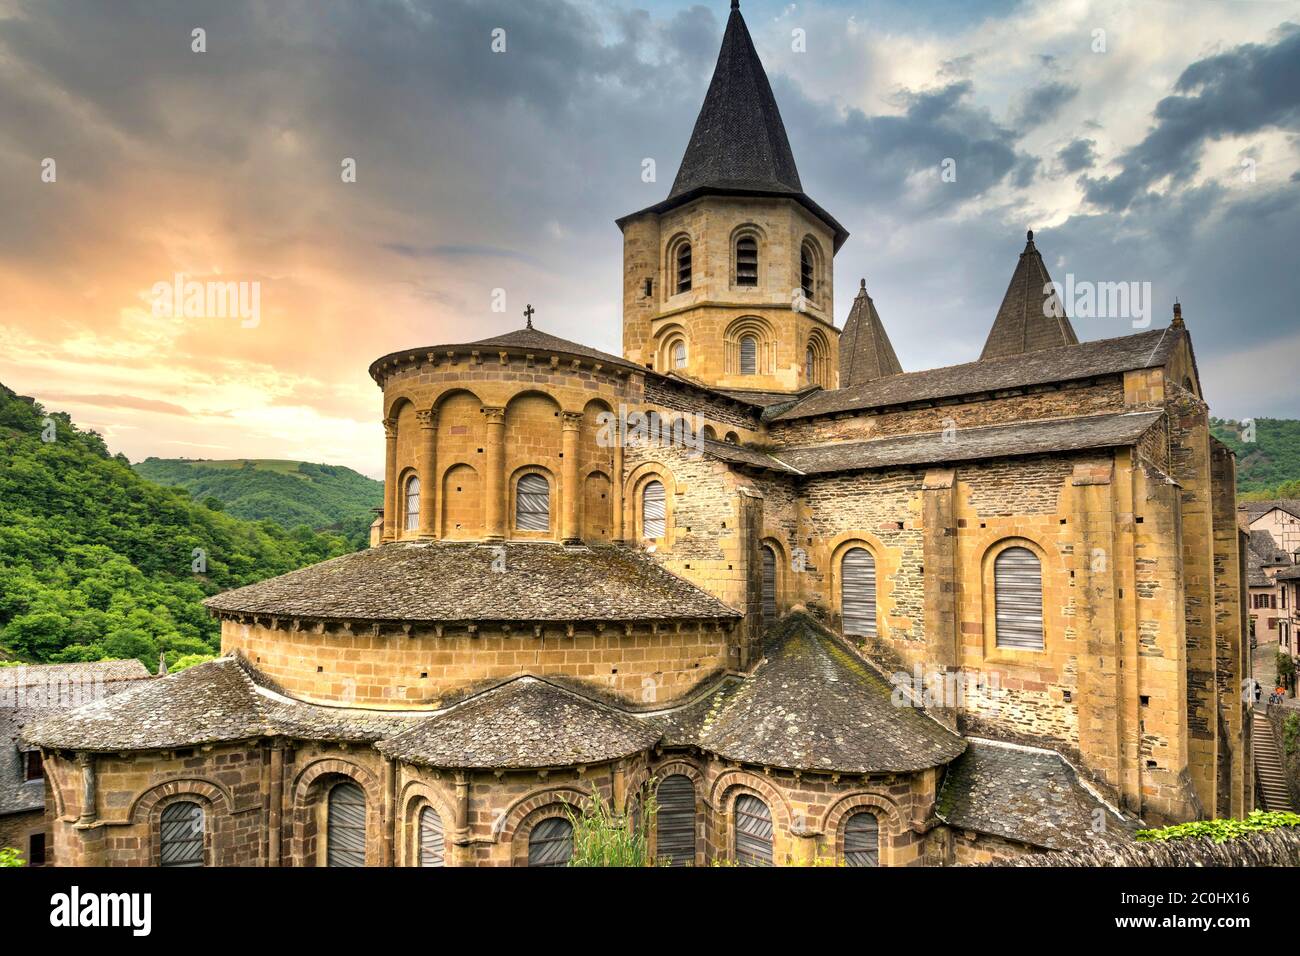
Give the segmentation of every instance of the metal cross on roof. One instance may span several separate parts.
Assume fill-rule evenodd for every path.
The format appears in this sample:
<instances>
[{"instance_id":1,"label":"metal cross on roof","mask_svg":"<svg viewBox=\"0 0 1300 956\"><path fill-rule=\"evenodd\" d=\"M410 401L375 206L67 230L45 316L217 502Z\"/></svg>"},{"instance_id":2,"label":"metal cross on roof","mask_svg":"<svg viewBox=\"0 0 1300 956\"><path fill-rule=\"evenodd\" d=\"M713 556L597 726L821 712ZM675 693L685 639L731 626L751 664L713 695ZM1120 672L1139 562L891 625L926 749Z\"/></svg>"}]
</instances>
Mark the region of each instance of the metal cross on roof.
<instances>
[{"instance_id":1,"label":"metal cross on roof","mask_svg":"<svg viewBox=\"0 0 1300 956\"><path fill-rule=\"evenodd\" d=\"M526 320L526 328L531 329L533 328L532 321L532 316L535 312L534 308L529 304L527 304L524 313Z\"/></svg>"}]
</instances>

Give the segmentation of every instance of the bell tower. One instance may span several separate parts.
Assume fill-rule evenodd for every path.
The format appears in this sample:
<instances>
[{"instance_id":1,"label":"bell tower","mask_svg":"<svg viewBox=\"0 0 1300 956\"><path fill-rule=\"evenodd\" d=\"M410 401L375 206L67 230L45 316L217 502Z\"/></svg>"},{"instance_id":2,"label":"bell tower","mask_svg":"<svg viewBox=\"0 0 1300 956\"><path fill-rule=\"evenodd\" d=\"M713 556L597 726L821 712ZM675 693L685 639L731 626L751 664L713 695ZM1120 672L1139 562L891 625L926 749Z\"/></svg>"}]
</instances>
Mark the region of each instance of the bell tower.
<instances>
[{"instance_id":1,"label":"bell tower","mask_svg":"<svg viewBox=\"0 0 1300 956\"><path fill-rule=\"evenodd\" d=\"M717 64L675 181L666 200L617 220L624 237L624 356L630 361L727 389L794 392L812 385L835 388L839 373L839 332L833 325L833 257L848 236L844 228L804 193L782 119L738 4L733 0Z\"/></svg>"}]
</instances>

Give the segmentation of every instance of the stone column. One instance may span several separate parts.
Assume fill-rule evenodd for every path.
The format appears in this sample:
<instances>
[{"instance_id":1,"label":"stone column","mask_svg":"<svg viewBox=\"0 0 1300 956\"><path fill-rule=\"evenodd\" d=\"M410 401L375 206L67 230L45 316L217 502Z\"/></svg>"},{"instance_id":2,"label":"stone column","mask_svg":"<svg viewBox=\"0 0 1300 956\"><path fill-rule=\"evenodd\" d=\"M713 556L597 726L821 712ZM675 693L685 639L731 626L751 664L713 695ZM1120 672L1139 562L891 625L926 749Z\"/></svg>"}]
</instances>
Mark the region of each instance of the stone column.
<instances>
[{"instance_id":1,"label":"stone column","mask_svg":"<svg viewBox=\"0 0 1300 956\"><path fill-rule=\"evenodd\" d=\"M284 745L281 738L276 738L271 741L268 825L269 836L267 865L271 867L280 867L282 854L282 820L284 765Z\"/></svg>"},{"instance_id":2,"label":"stone column","mask_svg":"<svg viewBox=\"0 0 1300 956\"><path fill-rule=\"evenodd\" d=\"M484 539L491 541L505 540L504 466L505 450L505 409L501 407L484 407L487 424L485 474L483 483L485 504Z\"/></svg>"},{"instance_id":3,"label":"stone column","mask_svg":"<svg viewBox=\"0 0 1300 956\"><path fill-rule=\"evenodd\" d=\"M612 540L617 544L625 541L624 526L624 449L621 423L616 421L613 434L613 463L611 481L611 511L612 525L611 530Z\"/></svg>"},{"instance_id":4,"label":"stone column","mask_svg":"<svg viewBox=\"0 0 1300 956\"><path fill-rule=\"evenodd\" d=\"M435 489L437 485L436 460L436 444L437 410L423 410L416 413L421 430L418 469L420 480L420 499L419 538L424 539L433 539L436 535L436 527L435 516L436 512Z\"/></svg>"},{"instance_id":5,"label":"stone column","mask_svg":"<svg viewBox=\"0 0 1300 956\"><path fill-rule=\"evenodd\" d=\"M386 440L386 450L383 527L382 542L393 541L396 535L397 495L397 419L387 417L383 422Z\"/></svg>"},{"instance_id":6,"label":"stone column","mask_svg":"<svg viewBox=\"0 0 1300 956\"><path fill-rule=\"evenodd\" d=\"M81 770L83 787L82 798L82 806L78 824L89 825L94 823L96 819L96 805L97 787L95 767L95 759L93 753L79 753L77 757L77 762Z\"/></svg>"},{"instance_id":7,"label":"stone column","mask_svg":"<svg viewBox=\"0 0 1300 956\"><path fill-rule=\"evenodd\" d=\"M564 412L562 418L562 504L561 541L567 544L575 544L581 541L579 522L579 441L583 415L579 412Z\"/></svg>"},{"instance_id":8,"label":"stone column","mask_svg":"<svg viewBox=\"0 0 1300 956\"><path fill-rule=\"evenodd\" d=\"M457 772L454 779L455 787L455 795L454 818L452 822L452 841L454 848L454 866L470 866L473 862L470 855L469 798L469 779L465 772Z\"/></svg>"}]
</instances>

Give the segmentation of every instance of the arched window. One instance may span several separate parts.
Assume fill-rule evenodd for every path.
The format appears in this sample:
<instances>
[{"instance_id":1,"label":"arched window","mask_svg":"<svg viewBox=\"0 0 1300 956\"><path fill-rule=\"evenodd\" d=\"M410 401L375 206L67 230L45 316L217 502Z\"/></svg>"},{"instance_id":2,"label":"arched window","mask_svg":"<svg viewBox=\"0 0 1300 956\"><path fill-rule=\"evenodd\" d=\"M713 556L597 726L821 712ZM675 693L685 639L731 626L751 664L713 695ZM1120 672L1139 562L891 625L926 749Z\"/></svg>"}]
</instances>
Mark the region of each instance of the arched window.
<instances>
[{"instance_id":1,"label":"arched window","mask_svg":"<svg viewBox=\"0 0 1300 956\"><path fill-rule=\"evenodd\" d=\"M762 800L749 794L742 794L737 797L734 807L735 826L734 853L736 863L741 866L771 866L773 862L773 825L769 808Z\"/></svg>"},{"instance_id":2,"label":"arched window","mask_svg":"<svg viewBox=\"0 0 1300 956\"><path fill-rule=\"evenodd\" d=\"M776 620L777 614L776 591L777 587L776 566L777 562L775 550L770 545L763 545L762 550L762 615L764 624L771 624Z\"/></svg>"},{"instance_id":3,"label":"arched window","mask_svg":"<svg viewBox=\"0 0 1300 956\"><path fill-rule=\"evenodd\" d=\"M1037 556L1027 548L1015 546L1007 548L997 555L994 564L996 646L1040 651L1044 646L1041 564Z\"/></svg>"},{"instance_id":4,"label":"arched window","mask_svg":"<svg viewBox=\"0 0 1300 956\"><path fill-rule=\"evenodd\" d=\"M647 539L664 538L666 531L666 499L664 485L659 480L653 480L645 484L642 495L642 517L643 537Z\"/></svg>"},{"instance_id":5,"label":"arched window","mask_svg":"<svg viewBox=\"0 0 1300 956\"><path fill-rule=\"evenodd\" d=\"M682 774L668 775L658 786L656 796L658 811L655 819L656 835L656 859L673 867L694 866L696 850L696 833L695 788L690 778Z\"/></svg>"},{"instance_id":6,"label":"arched window","mask_svg":"<svg viewBox=\"0 0 1300 956\"><path fill-rule=\"evenodd\" d=\"M736 243L736 268L735 285L752 287L758 285L758 247L756 239L752 236L742 236Z\"/></svg>"},{"instance_id":7,"label":"arched window","mask_svg":"<svg viewBox=\"0 0 1300 956\"><path fill-rule=\"evenodd\" d=\"M204 863L204 813L200 804L190 801L170 803L162 812L160 822L160 865L164 867L202 867Z\"/></svg>"},{"instance_id":8,"label":"arched window","mask_svg":"<svg viewBox=\"0 0 1300 956\"><path fill-rule=\"evenodd\" d=\"M516 509L515 522L516 530L523 531L545 532L550 530L549 494L549 482L543 475L531 473L520 476L516 486Z\"/></svg>"},{"instance_id":9,"label":"arched window","mask_svg":"<svg viewBox=\"0 0 1300 956\"><path fill-rule=\"evenodd\" d=\"M684 341L679 340L672 345L672 360L673 368L678 369L686 367L687 363L687 352L686 345Z\"/></svg>"},{"instance_id":10,"label":"arched window","mask_svg":"<svg viewBox=\"0 0 1300 956\"><path fill-rule=\"evenodd\" d=\"M421 809L419 816L419 866L424 867L444 867L444 836L443 825L440 815L432 807L426 806Z\"/></svg>"},{"instance_id":11,"label":"arched window","mask_svg":"<svg viewBox=\"0 0 1300 956\"><path fill-rule=\"evenodd\" d=\"M675 292L680 293L690 291L692 286L692 259L691 246L689 242L682 242L676 249L676 277Z\"/></svg>"},{"instance_id":12,"label":"arched window","mask_svg":"<svg viewBox=\"0 0 1300 956\"><path fill-rule=\"evenodd\" d=\"M869 812L858 812L849 817L844 827L844 849L845 865L853 867L879 866L879 825L876 816Z\"/></svg>"},{"instance_id":13,"label":"arched window","mask_svg":"<svg viewBox=\"0 0 1300 956\"><path fill-rule=\"evenodd\" d=\"M740 374L745 375L753 375L757 373L758 339L754 334L746 334L739 340Z\"/></svg>"},{"instance_id":14,"label":"arched window","mask_svg":"<svg viewBox=\"0 0 1300 956\"><path fill-rule=\"evenodd\" d=\"M418 476L412 475L407 481L405 495L405 530L418 530L420 515L420 480Z\"/></svg>"},{"instance_id":15,"label":"arched window","mask_svg":"<svg viewBox=\"0 0 1300 956\"><path fill-rule=\"evenodd\" d=\"M808 244L804 243L801 248L800 259L800 268L801 290L804 297L810 301L814 300L815 282L815 271L813 254Z\"/></svg>"},{"instance_id":16,"label":"arched window","mask_svg":"<svg viewBox=\"0 0 1300 956\"><path fill-rule=\"evenodd\" d=\"M810 344L805 351L805 377L809 383L815 382L816 362L816 356L813 348Z\"/></svg>"},{"instance_id":17,"label":"arched window","mask_svg":"<svg viewBox=\"0 0 1300 956\"><path fill-rule=\"evenodd\" d=\"M364 792L357 783L346 781L337 784L329 791L327 803L327 867L365 867L366 830L366 820L367 812Z\"/></svg>"},{"instance_id":18,"label":"arched window","mask_svg":"<svg viewBox=\"0 0 1300 956\"><path fill-rule=\"evenodd\" d=\"M873 555L864 548L856 547L846 552L841 561L841 605L844 634L859 636L875 636L877 632L876 583L876 569Z\"/></svg>"},{"instance_id":19,"label":"arched window","mask_svg":"<svg viewBox=\"0 0 1300 956\"><path fill-rule=\"evenodd\" d=\"M572 857L573 849L573 828L568 819L561 817L552 817L541 821L534 826L529 836L528 853L528 867L562 867L567 865Z\"/></svg>"}]
</instances>

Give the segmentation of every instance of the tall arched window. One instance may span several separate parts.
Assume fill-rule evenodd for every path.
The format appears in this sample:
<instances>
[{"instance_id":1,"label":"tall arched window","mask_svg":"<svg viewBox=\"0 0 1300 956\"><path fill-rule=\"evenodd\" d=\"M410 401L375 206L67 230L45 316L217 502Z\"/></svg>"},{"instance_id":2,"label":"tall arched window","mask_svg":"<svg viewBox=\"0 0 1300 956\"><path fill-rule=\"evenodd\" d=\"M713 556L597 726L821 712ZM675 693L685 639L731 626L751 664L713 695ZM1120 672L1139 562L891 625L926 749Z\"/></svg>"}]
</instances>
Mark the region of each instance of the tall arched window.
<instances>
[{"instance_id":1,"label":"tall arched window","mask_svg":"<svg viewBox=\"0 0 1300 956\"><path fill-rule=\"evenodd\" d=\"M816 381L816 356L813 348L810 344L805 351L805 377L810 384Z\"/></svg>"},{"instance_id":2,"label":"tall arched window","mask_svg":"<svg viewBox=\"0 0 1300 956\"><path fill-rule=\"evenodd\" d=\"M659 480L652 480L645 484L642 495L642 519L643 537L647 539L664 538L666 531L666 499L664 485Z\"/></svg>"},{"instance_id":3,"label":"tall arched window","mask_svg":"<svg viewBox=\"0 0 1300 956\"><path fill-rule=\"evenodd\" d=\"M424 867L444 867L444 836L443 823L439 814L432 807L426 806L421 809L419 816L419 866Z\"/></svg>"},{"instance_id":4,"label":"tall arched window","mask_svg":"<svg viewBox=\"0 0 1300 956\"><path fill-rule=\"evenodd\" d=\"M541 821L534 826L529 836L528 851L528 867L562 867L567 865L572 857L573 849L573 828L568 819L561 817L553 817Z\"/></svg>"},{"instance_id":5,"label":"tall arched window","mask_svg":"<svg viewBox=\"0 0 1300 956\"><path fill-rule=\"evenodd\" d=\"M366 821L367 812L364 792L357 783L347 781L336 784L329 792L327 803L327 867L365 867Z\"/></svg>"},{"instance_id":6,"label":"tall arched window","mask_svg":"<svg viewBox=\"0 0 1300 956\"><path fill-rule=\"evenodd\" d=\"M547 532L550 528L549 495L549 482L542 474L530 473L520 477L516 486L516 509L515 522L516 530Z\"/></svg>"},{"instance_id":7,"label":"tall arched window","mask_svg":"<svg viewBox=\"0 0 1300 956\"><path fill-rule=\"evenodd\" d=\"M1037 556L1027 548L1015 546L1007 548L997 555L994 564L995 615L996 646L1034 650L1041 650L1044 646L1041 564Z\"/></svg>"},{"instance_id":8,"label":"tall arched window","mask_svg":"<svg viewBox=\"0 0 1300 956\"><path fill-rule=\"evenodd\" d=\"M800 268L801 290L804 297L810 301L814 300L815 284L815 262L812 251L808 244L804 243L801 248L800 259Z\"/></svg>"},{"instance_id":9,"label":"tall arched window","mask_svg":"<svg viewBox=\"0 0 1300 956\"><path fill-rule=\"evenodd\" d=\"M742 794L737 797L734 807L735 826L734 843L734 854L736 863L741 866L771 866L773 862L773 825L769 808L762 800L749 794Z\"/></svg>"},{"instance_id":10,"label":"tall arched window","mask_svg":"<svg viewBox=\"0 0 1300 956\"><path fill-rule=\"evenodd\" d=\"M673 368L678 369L686 367L687 363L687 352L686 345L684 341L679 340L672 345L672 362Z\"/></svg>"},{"instance_id":11,"label":"tall arched window","mask_svg":"<svg viewBox=\"0 0 1300 956\"><path fill-rule=\"evenodd\" d=\"M869 812L858 812L849 817L844 827L844 849L845 865L853 867L879 866L879 825L876 816Z\"/></svg>"},{"instance_id":12,"label":"tall arched window","mask_svg":"<svg viewBox=\"0 0 1300 956\"><path fill-rule=\"evenodd\" d=\"M875 636L877 632L876 583L876 569L873 555L864 548L856 547L846 552L841 561L841 606L844 634L859 636Z\"/></svg>"},{"instance_id":13,"label":"tall arched window","mask_svg":"<svg viewBox=\"0 0 1300 956\"><path fill-rule=\"evenodd\" d=\"M190 801L170 803L162 812L160 822L160 865L164 867L202 867L204 863L204 813L200 804Z\"/></svg>"},{"instance_id":14,"label":"tall arched window","mask_svg":"<svg viewBox=\"0 0 1300 956\"><path fill-rule=\"evenodd\" d=\"M420 480L418 476L413 475L407 480L405 494L405 530L418 530L420 517Z\"/></svg>"},{"instance_id":15,"label":"tall arched window","mask_svg":"<svg viewBox=\"0 0 1300 956\"><path fill-rule=\"evenodd\" d=\"M664 778L657 788L656 797L658 811L655 819L656 835L656 859L671 866L681 867L694 865L696 849L696 828L695 789L691 779L683 774L673 774Z\"/></svg>"},{"instance_id":16,"label":"tall arched window","mask_svg":"<svg viewBox=\"0 0 1300 956\"><path fill-rule=\"evenodd\" d=\"M740 368L740 375L752 375L757 374L758 338L752 334L747 334L742 336L739 342Z\"/></svg>"},{"instance_id":17,"label":"tall arched window","mask_svg":"<svg viewBox=\"0 0 1300 956\"><path fill-rule=\"evenodd\" d=\"M764 545L761 550L762 554L762 611L763 621L765 625L773 623L777 616L777 607L776 596L777 584L776 567L777 563L775 549L768 545Z\"/></svg>"},{"instance_id":18,"label":"tall arched window","mask_svg":"<svg viewBox=\"0 0 1300 956\"><path fill-rule=\"evenodd\" d=\"M736 268L735 285L752 287L758 285L758 245L756 239L752 236L743 236L737 240L735 252L736 258Z\"/></svg>"},{"instance_id":19,"label":"tall arched window","mask_svg":"<svg viewBox=\"0 0 1300 956\"><path fill-rule=\"evenodd\" d=\"M692 286L692 257L691 246L689 242L683 242L677 247L675 264L676 272L675 293L681 293L690 291Z\"/></svg>"}]
</instances>

